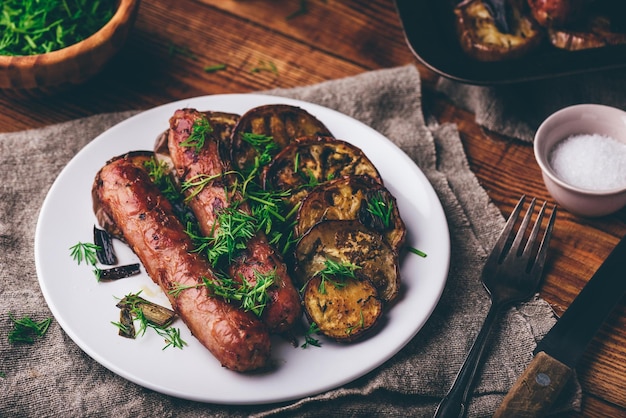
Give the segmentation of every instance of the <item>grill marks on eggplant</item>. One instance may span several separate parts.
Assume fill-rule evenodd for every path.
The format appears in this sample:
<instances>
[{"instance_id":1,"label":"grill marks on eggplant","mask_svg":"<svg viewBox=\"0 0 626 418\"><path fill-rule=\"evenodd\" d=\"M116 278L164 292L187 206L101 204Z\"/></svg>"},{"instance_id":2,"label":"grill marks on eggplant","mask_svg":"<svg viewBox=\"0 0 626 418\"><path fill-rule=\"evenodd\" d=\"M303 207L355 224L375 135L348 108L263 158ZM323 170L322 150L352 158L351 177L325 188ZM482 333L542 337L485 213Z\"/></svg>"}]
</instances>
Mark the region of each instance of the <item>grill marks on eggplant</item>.
<instances>
[{"instance_id":1,"label":"grill marks on eggplant","mask_svg":"<svg viewBox=\"0 0 626 418\"><path fill-rule=\"evenodd\" d=\"M317 223L326 220L358 220L368 228L384 235L385 239L397 253L405 242L406 228L401 218L394 196L381 184L368 176L349 176L326 182L317 186L304 198L298 211L297 222L295 228L296 236L302 236Z\"/></svg>"},{"instance_id":2,"label":"grill marks on eggplant","mask_svg":"<svg viewBox=\"0 0 626 418\"><path fill-rule=\"evenodd\" d=\"M305 136L332 136L327 127L320 121L305 110L296 106L277 104L279 105L268 105L256 107L243 114L232 133L232 141L231 158L235 168L246 171L253 163L258 154L250 144L241 138L244 133L258 134L273 138L274 143L281 149L296 139Z\"/></svg>"},{"instance_id":3,"label":"grill marks on eggplant","mask_svg":"<svg viewBox=\"0 0 626 418\"><path fill-rule=\"evenodd\" d=\"M350 143L331 137L303 137L293 142L279 152L268 166L263 175L263 181L266 189L286 191L291 190L292 194L288 202L295 207L316 185L337 178L354 175L366 175L382 183L380 176L376 168L360 149Z\"/></svg>"}]
</instances>

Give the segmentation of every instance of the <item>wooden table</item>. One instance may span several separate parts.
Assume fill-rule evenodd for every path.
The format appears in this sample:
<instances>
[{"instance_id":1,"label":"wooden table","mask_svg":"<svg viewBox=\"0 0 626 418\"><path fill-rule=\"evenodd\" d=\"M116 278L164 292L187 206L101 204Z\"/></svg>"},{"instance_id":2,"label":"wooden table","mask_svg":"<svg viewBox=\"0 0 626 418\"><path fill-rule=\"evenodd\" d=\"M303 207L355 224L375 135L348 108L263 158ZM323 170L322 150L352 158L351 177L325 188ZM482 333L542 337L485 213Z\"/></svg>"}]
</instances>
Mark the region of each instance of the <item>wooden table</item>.
<instances>
[{"instance_id":1,"label":"wooden table","mask_svg":"<svg viewBox=\"0 0 626 418\"><path fill-rule=\"evenodd\" d=\"M208 94L249 92L279 87L300 86L358 74L366 71L416 63L422 76L424 95L424 111L435 116L441 122L452 122L458 125L471 166L491 198L506 217L522 193L552 201L543 184L530 145L488 133L475 123L473 115L458 108L433 90L438 76L417 62L405 42L392 0L311 0L304 2L293 0L182 0L173 1L143 0L136 25L127 46L105 72L80 89L50 98L18 100L0 96L0 133L40 127L98 113L147 108L183 98ZM545 282L540 293L559 314L565 310L622 236L626 235L626 209L602 219L581 219L561 210L557 220ZM567 414L571 416L626 417L626 298L623 298L590 345L577 370L584 392L582 414ZM227 64L225 71L208 72L203 69L216 64ZM273 64L277 71L252 71ZM303 3L308 11L296 16L289 16L299 11Z\"/></svg>"}]
</instances>

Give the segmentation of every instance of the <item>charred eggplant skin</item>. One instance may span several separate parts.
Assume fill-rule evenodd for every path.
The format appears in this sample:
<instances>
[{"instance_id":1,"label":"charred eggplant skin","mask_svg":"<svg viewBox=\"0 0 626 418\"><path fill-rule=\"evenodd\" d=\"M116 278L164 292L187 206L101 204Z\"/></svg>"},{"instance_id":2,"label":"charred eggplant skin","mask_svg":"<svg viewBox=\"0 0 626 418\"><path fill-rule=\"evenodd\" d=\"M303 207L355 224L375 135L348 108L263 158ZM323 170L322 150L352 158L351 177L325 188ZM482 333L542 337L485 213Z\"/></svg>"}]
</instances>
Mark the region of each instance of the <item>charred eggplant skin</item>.
<instances>
[{"instance_id":1,"label":"charred eggplant skin","mask_svg":"<svg viewBox=\"0 0 626 418\"><path fill-rule=\"evenodd\" d=\"M289 191L293 192L288 202L295 207L307 195L310 190L318 184L334 179L350 175L368 175L382 184L382 180L378 171L361 149L345 141L332 137L321 137L303 137L299 138L280 151L266 168L262 176L262 182L266 190Z\"/></svg>"},{"instance_id":2,"label":"charred eggplant skin","mask_svg":"<svg viewBox=\"0 0 626 418\"><path fill-rule=\"evenodd\" d=\"M509 21L510 33L502 33L497 27L493 16L482 0L465 0L457 5L454 9L456 30L461 48L467 55L479 61L498 61L516 59L539 47L544 37L544 33L541 28L525 11L527 7L523 0L513 0L509 2L512 17Z\"/></svg>"},{"instance_id":3,"label":"charred eggplant skin","mask_svg":"<svg viewBox=\"0 0 626 418\"><path fill-rule=\"evenodd\" d=\"M337 262L347 262L358 266L360 273L369 279L377 289L381 300L388 304L394 301L399 294L400 280L398 254L387 244L382 235L367 228L356 220L327 220L317 224L302 237L296 247L294 256L296 263L294 279L302 286L323 269L325 260L330 259Z\"/></svg>"},{"instance_id":4,"label":"charred eggplant skin","mask_svg":"<svg viewBox=\"0 0 626 418\"><path fill-rule=\"evenodd\" d=\"M236 169L246 171L253 163L258 154L256 150L247 142L243 139L243 135L247 133L271 137L278 150L282 149L297 138L307 136L333 136L329 129L318 119L307 111L297 106L282 104L270 104L253 108L243 114L234 128L231 135L231 158L233 165Z\"/></svg>"},{"instance_id":5,"label":"charred eggplant skin","mask_svg":"<svg viewBox=\"0 0 626 418\"><path fill-rule=\"evenodd\" d=\"M174 310L186 324L194 336L212 353L223 366L235 371L244 372L266 367L270 354L270 338L266 326L250 312L246 312L220 298L210 295L206 287L195 287L202 279L217 280L207 261L193 251L193 245L182 224L175 216L172 206L151 181L144 164L155 155L151 152L136 152L113 158L97 173L92 190L94 205L99 219L104 218L109 228L119 233L139 258L152 280L159 285L169 299ZM192 286L175 297L170 291L178 285Z\"/></svg>"},{"instance_id":6,"label":"charred eggplant skin","mask_svg":"<svg viewBox=\"0 0 626 418\"><path fill-rule=\"evenodd\" d=\"M368 176L344 176L318 185L304 198L297 214L297 222L294 229L295 234L298 238L303 235L312 227L319 222L326 220L358 220L365 226L384 235L390 245L397 253L404 244L406 234L406 227L400 215L395 197L388 191L384 185Z\"/></svg>"}]
</instances>

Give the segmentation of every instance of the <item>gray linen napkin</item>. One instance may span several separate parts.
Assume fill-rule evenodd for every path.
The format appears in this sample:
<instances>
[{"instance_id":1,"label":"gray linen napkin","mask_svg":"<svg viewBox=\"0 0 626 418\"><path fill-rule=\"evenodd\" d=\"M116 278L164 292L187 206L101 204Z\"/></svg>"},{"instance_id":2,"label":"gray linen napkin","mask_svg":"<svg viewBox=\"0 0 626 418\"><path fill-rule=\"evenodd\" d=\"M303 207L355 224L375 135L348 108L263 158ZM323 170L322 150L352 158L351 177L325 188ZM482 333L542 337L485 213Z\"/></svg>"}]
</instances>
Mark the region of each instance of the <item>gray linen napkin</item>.
<instances>
[{"instance_id":1,"label":"gray linen napkin","mask_svg":"<svg viewBox=\"0 0 626 418\"><path fill-rule=\"evenodd\" d=\"M626 110L626 68L616 70L595 72L543 80L508 85L490 86L479 86L464 84L444 78L439 79L437 89L446 95L456 104L475 114L476 122L491 131L511 137L531 142L538 127L550 114L562 108L577 104L602 104Z\"/></svg>"},{"instance_id":2,"label":"gray linen napkin","mask_svg":"<svg viewBox=\"0 0 626 418\"><path fill-rule=\"evenodd\" d=\"M79 349L54 321L45 337L33 345L8 343L7 336L13 325L8 313L18 318L27 315L37 320L51 316L37 282L33 252L34 231L39 210L51 184L64 165L86 144L104 130L135 113L129 112L99 115L35 130L0 135L0 263L0 410L0 416L44 417L49 416L181 417L294 416L432 416L436 405L448 390L487 312L489 300L480 283L480 270L487 254L505 222L470 170L455 126L426 123L422 115L419 74L413 65L373 72L302 88L273 91L269 94L300 99L330 107L362 121L394 141L416 162L432 183L444 207L451 233L452 257L448 281L440 302L429 320L415 338L397 355L379 368L343 387L315 396L278 405L226 406L187 401L160 394L127 381L97 363ZM468 417L490 416L514 381L531 359L536 342L556 321L547 302L535 298L508 311L494 337L469 407ZM580 387L573 381L554 410L560 411L580 408Z\"/></svg>"}]
</instances>

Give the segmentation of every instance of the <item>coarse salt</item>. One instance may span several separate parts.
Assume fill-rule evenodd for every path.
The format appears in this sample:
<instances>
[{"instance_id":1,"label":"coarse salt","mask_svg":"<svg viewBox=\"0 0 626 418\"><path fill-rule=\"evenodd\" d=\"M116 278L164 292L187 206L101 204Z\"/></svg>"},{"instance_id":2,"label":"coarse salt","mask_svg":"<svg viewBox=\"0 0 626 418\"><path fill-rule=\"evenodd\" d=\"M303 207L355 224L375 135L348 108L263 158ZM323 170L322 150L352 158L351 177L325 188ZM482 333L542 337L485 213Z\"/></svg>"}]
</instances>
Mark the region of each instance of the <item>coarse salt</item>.
<instances>
[{"instance_id":1,"label":"coarse salt","mask_svg":"<svg viewBox=\"0 0 626 418\"><path fill-rule=\"evenodd\" d=\"M626 187L626 143L620 141L611 137L597 134L582 134L571 136L557 143L549 155L549 162L556 175L565 182L573 186L590 190L606 190L617 189Z\"/></svg>"}]
</instances>

